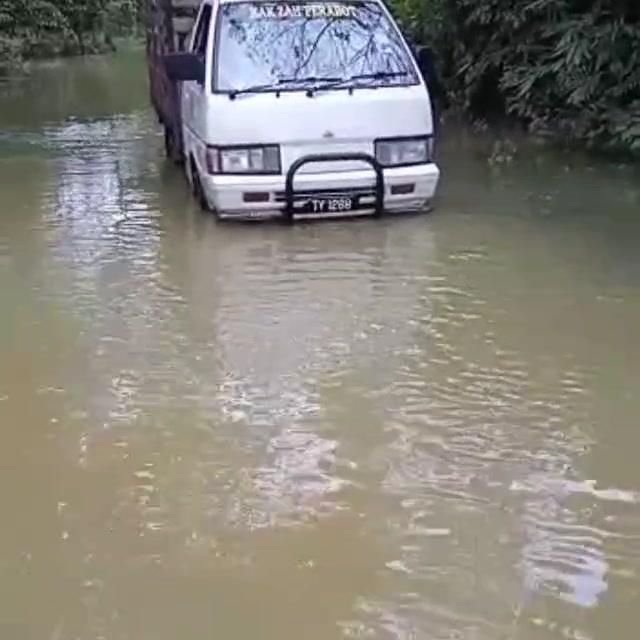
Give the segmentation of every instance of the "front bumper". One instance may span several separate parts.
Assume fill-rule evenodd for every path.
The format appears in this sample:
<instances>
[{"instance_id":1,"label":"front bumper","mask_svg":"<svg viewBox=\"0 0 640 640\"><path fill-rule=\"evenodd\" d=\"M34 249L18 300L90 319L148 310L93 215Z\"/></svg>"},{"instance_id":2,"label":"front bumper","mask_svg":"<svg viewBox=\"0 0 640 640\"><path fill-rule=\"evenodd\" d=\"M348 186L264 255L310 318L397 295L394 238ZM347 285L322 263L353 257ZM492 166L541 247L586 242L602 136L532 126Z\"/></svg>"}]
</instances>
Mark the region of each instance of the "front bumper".
<instances>
[{"instance_id":1,"label":"front bumper","mask_svg":"<svg viewBox=\"0 0 640 640\"><path fill-rule=\"evenodd\" d=\"M284 175L270 176L243 176L205 175L202 180L204 189L209 205L221 218L258 218L283 217L287 215L286 179ZM361 207L354 211L333 214L325 212L319 215L295 213L295 218L330 217L343 217L347 215L370 215L376 212L376 172L372 169L363 169L359 171L311 173L297 173L292 181L294 203L317 194L336 196L357 196ZM441 173L434 163L430 164L382 169L382 192L383 212L413 212L426 209L434 197ZM261 197L265 201L255 201Z\"/></svg>"}]
</instances>

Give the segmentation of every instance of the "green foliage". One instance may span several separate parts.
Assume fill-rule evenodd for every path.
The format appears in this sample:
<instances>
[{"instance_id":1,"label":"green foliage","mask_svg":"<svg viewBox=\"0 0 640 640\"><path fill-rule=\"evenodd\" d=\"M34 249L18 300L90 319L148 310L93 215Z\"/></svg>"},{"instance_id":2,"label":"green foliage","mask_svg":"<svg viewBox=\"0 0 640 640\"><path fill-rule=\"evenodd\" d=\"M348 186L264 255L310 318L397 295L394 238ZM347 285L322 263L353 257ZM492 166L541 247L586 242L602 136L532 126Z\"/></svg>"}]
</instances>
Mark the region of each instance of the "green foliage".
<instances>
[{"instance_id":1,"label":"green foliage","mask_svg":"<svg viewBox=\"0 0 640 640\"><path fill-rule=\"evenodd\" d=\"M0 75L9 73L18 68L21 60L21 44L19 40L5 36L0 35Z\"/></svg>"},{"instance_id":2,"label":"green foliage","mask_svg":"<svg viewBox=\"0 0 640 640\"><path fill-rule=\"evenodd\" d=\"M513 116L533 130L600 148L622 149L640 154L640 3L636 0L391 0L396 13L410 33L432 46L437 52L451 101L468 113L485 118Z\"/></svg>"},{"instance_id":3,"label":"green foliage","mask_svg":"<svg viewBox=\"0 0 640 640\"><path fill-rule=\"evenodd\" d=\"M0 70L12 69L24 58L65 54L97 52L109 47L114 35L130 33L138 28L143 0L3 0L0 9Z\"/></svg>"}]
</instances>

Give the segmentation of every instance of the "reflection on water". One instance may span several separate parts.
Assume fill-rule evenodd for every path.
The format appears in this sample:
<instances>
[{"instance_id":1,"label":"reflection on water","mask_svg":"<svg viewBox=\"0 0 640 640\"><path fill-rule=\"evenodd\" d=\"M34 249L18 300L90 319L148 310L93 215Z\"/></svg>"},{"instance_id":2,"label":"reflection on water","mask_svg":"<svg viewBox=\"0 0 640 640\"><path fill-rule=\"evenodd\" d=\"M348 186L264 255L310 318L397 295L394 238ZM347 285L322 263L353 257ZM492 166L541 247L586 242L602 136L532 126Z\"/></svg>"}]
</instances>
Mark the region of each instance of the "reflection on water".
<instances>
[{"instance_id":1,"label":"reflection on water","mask_svg":"<svg viewBox=\"0 0 640 640\"><path fill-rule=\"evenodd\" d=\"M636 330L640 323L637 171L527 147L512 166L492 171L483 159L484 141L451 132L441 158L446 178L439 210L432 216L289 227L219 225L192 206L183 178L163 161L138 56L45 66L24 82L3 86L0 101L0 291L0 419L6 444L0 450L0 498L6 525L0 529L0 636L10 638L128 638L228 637L546 639L636 638L640 560L639 480L636 461L639 403L634 384L640 374ZM32 103L36 90L56 97L48 111Z\"/></svg>"}]
</instances>

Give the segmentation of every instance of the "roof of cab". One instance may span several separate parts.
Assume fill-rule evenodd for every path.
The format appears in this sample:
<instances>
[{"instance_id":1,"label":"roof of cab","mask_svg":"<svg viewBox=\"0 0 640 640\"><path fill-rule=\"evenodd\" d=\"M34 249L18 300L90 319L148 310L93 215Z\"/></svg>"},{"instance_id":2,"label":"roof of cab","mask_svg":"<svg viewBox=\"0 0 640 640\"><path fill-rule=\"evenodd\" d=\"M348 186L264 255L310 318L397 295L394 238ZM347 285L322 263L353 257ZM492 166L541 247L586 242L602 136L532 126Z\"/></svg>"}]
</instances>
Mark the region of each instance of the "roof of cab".
<instances>
[{"instance_id":1,"label":"roof of cab","mask_svg":"<svg viewBox=\"0 0 640 640\"><path fill-rule=\"evenodd\" d=\"M351 2L356 2L359 0L219 0L221 4L240 3L244 3L248 2L255 3L282 4L289 4L306 3L308 2L322 4L343 4Z\"/></svg>"},{"instance_id":2,"label":"roof of cab","mask_svg":"<svg viewBox=\"0 0 640 640\"><path fill-rule=\"evenodd\" d=\"M297 2L310 1L308 0L220 0L220 4L239 3L244 3L248 2L255 3L282 4L293 4ZM314 0L319 2L326 1L331 1L329 0Z\"/></svg>"}]
</instances>

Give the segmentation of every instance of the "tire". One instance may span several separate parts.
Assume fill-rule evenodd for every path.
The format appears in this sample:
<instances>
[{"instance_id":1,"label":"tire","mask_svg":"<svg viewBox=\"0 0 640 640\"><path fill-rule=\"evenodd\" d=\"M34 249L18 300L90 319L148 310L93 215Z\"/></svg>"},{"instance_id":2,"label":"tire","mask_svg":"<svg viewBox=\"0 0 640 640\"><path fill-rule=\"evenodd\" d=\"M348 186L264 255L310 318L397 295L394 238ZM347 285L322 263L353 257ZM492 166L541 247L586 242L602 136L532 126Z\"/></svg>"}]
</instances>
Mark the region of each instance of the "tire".
<instances>
[{"instance_id":1,"label":"tire","mask_svg":"<svg viewBox=\"0 0 640 640\"><path fill-rule=\"evenodd\" d=\"M203 211L210 212L211 210L202 186L200 175L195 163L192 158L190 165L191 181L191 188L193 196L197 204Z\"/></svg>"}]
</instances>

